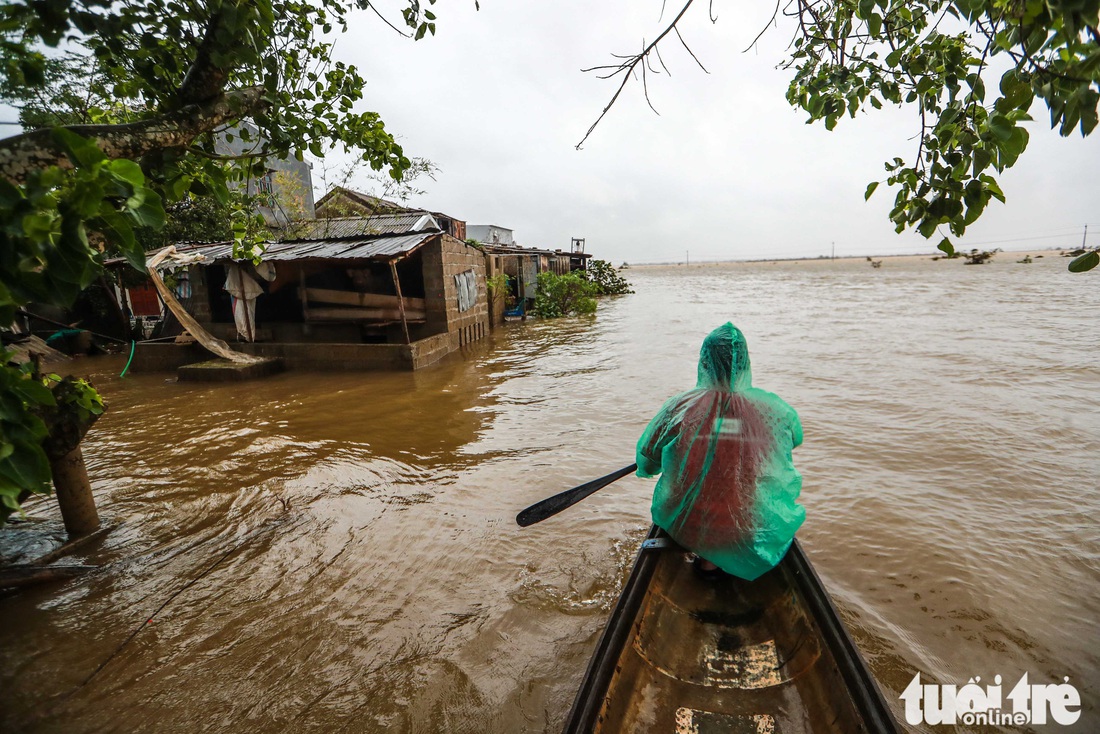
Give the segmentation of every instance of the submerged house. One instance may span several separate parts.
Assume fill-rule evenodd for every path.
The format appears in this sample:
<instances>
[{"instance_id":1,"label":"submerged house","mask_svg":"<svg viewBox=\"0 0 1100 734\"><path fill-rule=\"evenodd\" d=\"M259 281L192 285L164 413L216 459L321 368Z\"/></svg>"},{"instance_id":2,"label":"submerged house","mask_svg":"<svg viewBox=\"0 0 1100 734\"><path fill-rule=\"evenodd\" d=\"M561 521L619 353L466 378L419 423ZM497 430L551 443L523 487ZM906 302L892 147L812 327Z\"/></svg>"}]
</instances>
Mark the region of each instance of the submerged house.
<instances>
[{"instance_id":1,"label":"submerged house","mask_svg":"<svg viewBox=\"0 0 1100 734\"><path fill-rule=\"evenodd\" d=\"M580 252L568 252L524 247L513 244L483 244L482 248L490 262L490 277L500 271L509 277L508 301L512 304L507 312L508 316L525 314L533 303L536 295L538 273L548 272L563 275L574 271L587 269L587 262L591 255ZM494 324L498 320L494 311Z\"/></svg>"},{"instance_id":2,"label":"submerged house","mask_svg":"<svg viewBox=\"0 0 1100 734\"><path fill-rule=\"evenodd\" d=\"M288 368L339 369L419 369L464 346L481 339L489 332L485 253L449 233L433 213L414 209L370 216L320 219L297 222L285 231L283 240L267 244L261 266L232 257L232 242L176 245L179 252L201 256L200 262L186 269L187 298L180 300L194 318L213 335L234 343L234 348L257 355L282 358ZM199 347L142 343L135 358L134 369L171 369L204 358Z\"/></svg>"}]
</instances>

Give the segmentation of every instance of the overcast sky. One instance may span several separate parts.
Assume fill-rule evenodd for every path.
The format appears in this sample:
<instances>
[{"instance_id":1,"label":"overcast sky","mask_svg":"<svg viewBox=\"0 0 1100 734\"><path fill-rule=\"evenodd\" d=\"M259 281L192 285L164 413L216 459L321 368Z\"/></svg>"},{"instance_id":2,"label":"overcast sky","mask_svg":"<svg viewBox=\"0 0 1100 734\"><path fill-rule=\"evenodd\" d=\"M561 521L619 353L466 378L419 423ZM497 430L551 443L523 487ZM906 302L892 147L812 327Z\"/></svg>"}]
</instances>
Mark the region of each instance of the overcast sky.
<instances>
[{"instance_id":1,"label":"overcast sky","mask_svg":"<svg viewBox=\"0 0 1100 734\"><path fill-rule=\"evenodd\" d=\"M574 149L616 88L579 69L609 62L611 54L633 51L660 29L661 0L546 1L482 0L479 12L471 0L444 0L432 8L439 17L437 35L415 43L392 32L368 11L353 15L349 32L338 40L336 57L357 66L368 82L362 108L378 111L409 155L428 158L441 168L436 180L422 183L427 192L409 202L477 224L496 224L513 229L518 242L531 247L568 248L571 237L586 237L588 251L616 263L691 260L810 256L829 253L834 242L837 255L931 252L936 244L911 233L896 235L887 217L895 194L884 185L867 204L862 195L868 182L886 178L882 162L896 155L913 159L918 125L914 110L886 110L844 119L834 132L805 124L806 115L784 101L791 73L777 70L791 33L789 23L767 32L758 50L742 53L767 20L771 4L716 1L717 25L709 24L705 3L691 10L682 28L686 40L710 73L701 71L674 38L662 44L662 55L673 76L650 78L650 95L660 117L647 108L639 84L632 82L580 152ZM1028 151L1001 180L1008 205L993 204L960 244L1011 249L1078 245L1086 222L1100 241L1100 137L1063 139L1049 129L1046 109L1036 104ZM400 20L396 2L388 17Z\"/></svg>"},{"instance_id":2,"label":"overcast sky","mask_svg":"<svg viewBox=\"0 0 1100 734\"><path fill-rule=\"evenodd\" d=\"M716 1L717 24L708 22L705 3L691 9L681 26L685 38L710 73L703 73L673 37L662 44L662 57L674 76L650 77L650 96L660 115L647 108L639 83L632 81L581 151L574 149L618 86L579 69L611 62L611 54L636 51L662 28L660 0L540 0L483 0L477 12L473 0L442 0L432 7L438 16L438 35L416 42L398 35L368 10L352 13L349 31L337 39L336 58L359 67L367 82L360 108L378 111L410 156L428 158L441 169L435 181L416 182L426 193L409 202L477 224L496 224L513 229L521 245L568 249L571 237L586 237L588 252L617 263L692 261L825 255L835 246L837 256L934 251L935 243L910 232L897 236L887 218L895 194L884 185L866 204L862 195L869 181L885 179L883 162L898 155L912 161L919 127L915 109L884 110L843 119L835 131L805 124L806 114L788 106L784 95L792 73L778 70L793 28L782 19L752 52L742 53L770 17L771 3ZM1036 103L1029 147L1016 166L1000 177L1008 204L993 203L957 246L1018 249L1080 245L1083 225L1090 224L1090 245L1100 241L1100 136L1062 138L1049 129L1047 109ZM395 25L400 21L400 0L384 0ZM347 156L337 151L325 156L331 169ZM324 194L320 165L315 166L315 189ZM4 120L16 114L0 103ZM357 188L372 188L364 175Z\"/></svg>"}]
</instances>

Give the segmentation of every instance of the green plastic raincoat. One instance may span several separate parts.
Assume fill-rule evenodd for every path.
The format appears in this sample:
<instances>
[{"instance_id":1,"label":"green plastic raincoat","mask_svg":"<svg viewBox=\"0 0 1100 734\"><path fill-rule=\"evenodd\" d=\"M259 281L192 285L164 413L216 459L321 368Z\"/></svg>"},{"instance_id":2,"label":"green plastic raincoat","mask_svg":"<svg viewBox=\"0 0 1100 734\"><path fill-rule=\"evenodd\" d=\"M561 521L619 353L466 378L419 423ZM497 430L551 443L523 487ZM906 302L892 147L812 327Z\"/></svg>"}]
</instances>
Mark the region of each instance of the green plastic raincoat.
<instances>
[{"instance_id":1,"label":"green plastic raincoat","mask_svg":"<svg viewBox=\"0 0 1100 734\"><path fill-rule=\"evenodd\" d=\"M680 544L737 577L752 580L774 567L783 557L805 518L805 510L798 502L802 478L793 465L792 450L803 442L802 427L796 412L777 395L752 387L749 354L743 333L729 322L707 335L700 352L697 387L669 399L649 425L637 444L638 477L660 476L652 499L652 520Z\"/></svg>"}]
</instances>

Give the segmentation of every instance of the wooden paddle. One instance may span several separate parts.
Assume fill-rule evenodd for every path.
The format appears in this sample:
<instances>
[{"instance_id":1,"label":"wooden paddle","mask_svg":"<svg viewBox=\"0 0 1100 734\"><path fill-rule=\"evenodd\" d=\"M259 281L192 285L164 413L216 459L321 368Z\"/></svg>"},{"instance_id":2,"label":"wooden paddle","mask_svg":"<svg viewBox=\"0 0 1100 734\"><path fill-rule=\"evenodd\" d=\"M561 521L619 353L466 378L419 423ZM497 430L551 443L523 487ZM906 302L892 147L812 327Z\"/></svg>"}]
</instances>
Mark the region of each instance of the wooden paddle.
<instances>
[{"instance_id":1,"label":"wooden paddle","mask_svg":"<svg viewBox=\"0 0 1100 734\"><path fill-rule=\"evenodd\" d=\"M540 501L523 510L517 515L516 520L519 526L526 527L542 521L568 508L626 475L635 472L638 467L635 463L607 475L570 489Z\"/></svg>"}]
</instances>

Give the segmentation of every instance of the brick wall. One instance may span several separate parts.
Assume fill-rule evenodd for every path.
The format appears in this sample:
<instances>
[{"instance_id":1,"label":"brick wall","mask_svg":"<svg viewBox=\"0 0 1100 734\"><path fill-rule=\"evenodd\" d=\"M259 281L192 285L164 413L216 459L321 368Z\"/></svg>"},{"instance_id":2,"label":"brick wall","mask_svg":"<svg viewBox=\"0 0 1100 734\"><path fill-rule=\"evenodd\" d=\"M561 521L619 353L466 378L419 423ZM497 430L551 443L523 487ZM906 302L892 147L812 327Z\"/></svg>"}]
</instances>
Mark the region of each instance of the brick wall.
<instances>
[{"instance_id":1,"label":"brick wall","mask_svg":"<svg viewBox=\"0 0 1100 734\"><path fill-rule=\"evenodd\" d=\"M483 252L450 235L443 234L426 245L423 250L424 278L427 322L425 332L433 334L445 333L458 334L458 346L482 339L489 331L489 313L486 282L486 259ZM475 271L477 283L477 300L467 311L459 311L458 297L455 276L469 270Z\"/></svg>"},{"instance_id":2,"label":"brick wall","mask_svg":"<svg viewBox=\"0 0 1100 734\"><path fill-rule=\"evenodd\" d=\"M448 235L441 235L441 244L443 271L443 283L446 303L447 331L451 333L458 333L460 346L485 338L489 330L485 254L480 250L468 245L463 241ZM475 271L477 283L477 298L474 304L465 311L459 311L458 296L455 276L469 270Z\"/></svg>"}]
</instances>

